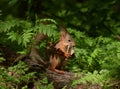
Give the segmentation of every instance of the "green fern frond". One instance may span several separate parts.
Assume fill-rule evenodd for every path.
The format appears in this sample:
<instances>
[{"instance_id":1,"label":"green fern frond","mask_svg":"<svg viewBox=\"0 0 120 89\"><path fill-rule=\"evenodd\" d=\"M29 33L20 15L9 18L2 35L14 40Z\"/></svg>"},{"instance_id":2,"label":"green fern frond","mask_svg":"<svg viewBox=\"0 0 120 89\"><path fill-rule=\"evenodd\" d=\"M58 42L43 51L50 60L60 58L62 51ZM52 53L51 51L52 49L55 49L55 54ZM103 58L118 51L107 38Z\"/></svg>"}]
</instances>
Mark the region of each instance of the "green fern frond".
<instances>
[{"instance_id":1,"label":"green fern frond","mask_svg":"<svg viewBox=\"0 0 120 89\"><path fill-rule=\"evenodd\" d=\"M57 32L57 28L55 24L51 24L45 25L41 23L42 24L40 24L36 26L35 27L36 30L39 30L36 32L47 34L45 35L52 36L57 36L55 35L59 32Z\"/></svg>"},{"instance_id":2,"label":"green fern frond","mask_svg":"<svg viewBox=\"0 0 120 89\"><path fill-rule=\"evenodd\" d=\"M0 22L0 31L1 33L4 32L8 32L12 27L16 27L14 26L18 24L19 23L15 20L11 20L11 21Z\"/></svg>"},{"instance_id":3,"label":"green fern frond","mask_svg":"<svg viewBox=\"0 0 120 89\"><path fill-rule=\"evenodd\" d=\"M74 29L68 28L69 33L71 33L75 35L75 38L80 39L80 38L84 38L85 36L84 32L76 31L78 30Z\"/></svg>"},{"instance_id":4,"label":"green fern frond","mask_svg":"<svg viewBox=\"0 0 120 89\"><path fill-rule=\"evenodd\" d=\"M27 45L31 40L31 39L33 36L32 30L25 30L23 34L22 35L22 45L26 47L27 47Z\"/></svg>"},{"instance_id":5,"label":"green fern frond","mask_svg":"<svg viewBox=\"0 0 120 89\"><path fill-rule=\"evenodd\" d=\"M39 22L51 22L55 24L57 24L57 23L54 19L48 18L44 18L39 20L41 21Z\"/></svg>"},{"instance_id":6,"label":"green fern frond","mask_svg":"<svg viewBox=\"0 0 120 89\"><path fill-rule=\"evenodd\" d=\"M12 31L8 33L7 32L8 38L8 40L9 38L12 42L17 40L19 36L19 34L13 31Z\"/></svg>"}]
</instances>

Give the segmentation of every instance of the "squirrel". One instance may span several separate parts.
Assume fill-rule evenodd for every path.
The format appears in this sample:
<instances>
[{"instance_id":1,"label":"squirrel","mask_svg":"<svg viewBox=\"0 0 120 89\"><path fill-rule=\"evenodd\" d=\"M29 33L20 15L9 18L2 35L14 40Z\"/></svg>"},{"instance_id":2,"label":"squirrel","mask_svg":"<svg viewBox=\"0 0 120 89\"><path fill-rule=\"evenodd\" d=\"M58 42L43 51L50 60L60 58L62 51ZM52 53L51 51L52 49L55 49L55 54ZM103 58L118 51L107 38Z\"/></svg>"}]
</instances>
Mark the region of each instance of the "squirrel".
<instances>
[{"instance_id":1,"label":"squirrel","mask_svg":"<svg viewBox=\"0 0 120 89\"><path fill-rule=\"evenodd\" d=\"M74 53L74 49L75 43L73 39L69 34L65 28L61 27L60 35L60 39L59 42L58 42L54 45L55 46L51 48L54 48L54 52L51 54L50 59L50 64L48 69L54 71L58 73L63 74L66 72L62 70L64 69L64 67L66 64L68 60L68 58L70 58ZM60 69L57 69L58 68Z\"/></svg>"},{"instance_id":2,"label":"squirrel","mask_svg":"<svg viewBox=\"0 0 120 89\"><path fill-rule=\"evenodd\" d=\"M24 58L27 59L23 61L27 62L28 65L33 66L39 67L46 71L46 69L48 69L55 72L62 74L66 73L64 72L66 71L63 71L66 64L69 58L72 57L73 53L74 55L74 51L75 41L74 40L69 34L65 28L61 27L60 32L60 38L58 42L54 44L55 43L49 42L48 48L47 46L46 49L46 53L45 51L46 55L45 54L46 58L45 59L47 60L43 60L41 56L40 57L38 48L36 48L37 45L48 37L46 34L42 33L36 33L36 34L32 39L33 42L31 42L28 48L28 53L24 55L23 53L23 55L19 55L14 61L12 64L12 65L17 63L19 60L23 60ZM0 51L2 50L1 48Z\"/></svg>"},{"instance_id":3,"label":"squirrel","mask_svg":"<svg viewBox=\"0 0 120 89\"><path fill-rule=\"evenodd\" d=\"M38 44L48 37L48 36L42 33L37 33L35 37L33 37L34 42L31 43L29 49L29 53L27 55L28 59L30 58L31 60L27 60L28 63L27 64L34 66L34 65L42 67L42 69L46 70L46 69L57 72L57 73L64 74L65 72L63 71L64 67L66 64L69 58L72 57L73 53L74 55L74 49L75 43L73 39L69 34L65 28L61 27L60 32L60 38L58 42L56 43L49 42L48 47L46 47L46 57L45 59L47 60L43 60L39 54L39 52L37 48L36 47Z\"/></svg>"}]
</instances>

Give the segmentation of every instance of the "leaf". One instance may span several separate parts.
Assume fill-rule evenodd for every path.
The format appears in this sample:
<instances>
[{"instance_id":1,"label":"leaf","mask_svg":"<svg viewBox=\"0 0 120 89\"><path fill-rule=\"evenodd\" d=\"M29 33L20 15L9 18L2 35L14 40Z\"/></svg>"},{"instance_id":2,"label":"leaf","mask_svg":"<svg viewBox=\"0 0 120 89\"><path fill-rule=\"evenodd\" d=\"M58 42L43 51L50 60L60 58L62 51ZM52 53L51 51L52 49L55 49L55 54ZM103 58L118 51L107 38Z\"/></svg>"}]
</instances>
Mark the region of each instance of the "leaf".
<instances>
[{"instance_id":1,"label":"leaf","mask_svg":"<svg viewBox=\"0 0 120 89\"><path fill-rule=\"evenodd\" d=\"M0 57L0 63L1 63L6 60L4 57ZM1 56L1 55L0 54L0 56Z\"/></svg>"},{"instance_id":2,"label":"leaf","mask_svg":"<svg viewBox=\"0 0 120 89\"><path fill-rule=\"evenodd\" d=\"M11 6L17 3L18 0L11 0L11 2L10 0L8 4Z\"/></svg>"},{"instance_id":3,"label":"leaf","mask_svg":"<svg viewBox=\"0 0 120 89\"><path fill-rule=\"evenodd\" d=\"M88 11L88 8L81 8L81 12L85 12L84 13Z\"/></svg>"},{"instance_id":4,"label":"leaf","mask_svg":"<svg viewBox=\"0 0 120 89\"><path fill-rule=\"evenodd\" d=\"M10 37L7 38L10 39L12 42L17 40L18 34L13 31L10 32L6 34Z\"/></svg>"},{"instance_id":5,"label":"leaf","mask_svg":"<svg viewBox=\"0 0 120 89\"><path fill-rule=\"evenodd\" d=\"M85 40L85 44L86 43L90 46L92 46L94 41L94 40L90 38L86 38Z\"/></svg>"},{"instance_id":6,"label":"leaf","mask_svg":"<svg viewBox=\"0 0 120 89\"><path fill-rule=\"evenodd\" d=\"M43 18L45 19L40 19L40 22L51 22L55 24L57 24L57 23L54 19L48 18Z\"/></svg>"},{"instance_id":7,"label":"leaf","mask_svg":"<svg viewBox=\"0 0 120 89\"><path fill-rule=\"evenodd\" d=\"M19 20L15 19L10 20L8 22L8 20L0 23L0 30L1 28L0 32L7 32L11 30L11 28L15 27L15 26L19 25Z\"/></svg>"},{"instance_id":8,"label":"leaf","mask_svg":"<svg viewBox=\"0 0 120 89\"><path fill-rule=\"evenodd\" d=\"M29 43L33 35L34 34L30 31L32 30L23 30L25 31L22 35L22 44L26 47L27 47L27 43Z\"/></svg>"}]
</instances>

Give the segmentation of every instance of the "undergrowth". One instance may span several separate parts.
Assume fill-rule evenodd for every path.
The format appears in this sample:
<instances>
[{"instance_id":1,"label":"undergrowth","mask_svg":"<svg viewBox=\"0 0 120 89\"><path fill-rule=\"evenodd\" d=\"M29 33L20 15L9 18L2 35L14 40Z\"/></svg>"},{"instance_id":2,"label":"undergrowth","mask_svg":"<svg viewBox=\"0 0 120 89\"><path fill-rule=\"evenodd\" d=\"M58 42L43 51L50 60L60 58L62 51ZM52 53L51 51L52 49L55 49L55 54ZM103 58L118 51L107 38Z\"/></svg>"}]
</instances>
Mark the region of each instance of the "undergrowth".
<instances>
[{"instance_id":1,"label":"undergrowth","mask_svg":"<svg viewBox=\"0 0 120 89\"><path fill-rule=\"evenodd\" d=\"M106 85L113 79L118 79L120 74L119 75L120 61L120 46L119 48L120 42L111 37L106 37L100 36L95 38L89 37L83 32L78 31L71 28L68 28L68 30L71 35L74 39L76 43L75 50L75 57L70 60L69 61L66 67L69 71L75 72L79 74L79 72L84 73L85 73L85 77L81 78L80 80L76 80L73 85L75 85L77 81L77 83L86 83L88 82L97 83L104 87L104 86L108 86L110 85ZM41 32L48 35L49 37L48 41L52 41L56 42L57 41L59 37L58 30L56 22L52 19L43 19L37 20L35 24L33 25L30 21L26 21L12 18L12 20L1 21L0 28L0 34L4 34L1 38L1 43L7 44L8 41L11 43L7 45L11 46L10 44L12 44L17 45L13 47L15 51L21 53L26 53L25 50L29 45L30 42L33 42L32 37L36 35L36 33ZM35 73L34 72L26 74L26 72L28 69L28 68L24 63L20 62L18 65L11 67L6 68L2 67L1 68L0 70L2 74L1 75L1 87L5 87L6 86L12 88L17 88L19 84L26 82L24 83L26 83L23 89L27 89L27 86L31 80L30 81L31 77L33 79ZM45 46L45 44L43 44L47 41L43 41L42 46L39 46L39 49L43 49ZM43 21L47 21L51 23L47 25L43 25ZM45 87L43 86L42 88L47 89L48 86L51 86L51 84ZM16 76L11 76L10 74L12 73ZM21 46L23 49L18 50ZM1 62L4 58L1 57ZM20 76L20 78L15 78L18 76ZM42 89L41 88L37 88L40 89Z\"/></svg>"},{"instance_id":2,"label":"undergrowth","mask_svg":"<svg viewBox=\"0 0 120 89\"><path fill-rule=\"evenodd\" d=\"M81 77L73 82L73 87L80 83L86 84L87 83L97 84L101 85L105 89L115 89L111 86L119 86L118 82L120 81L120 35L120 26L119 19L120 21L119 12L119 0L112 0L106 1L96 0L86 0L88 1L80 0L81 1L75 0L70 1L64 0L60 1L60 0L57 1L53 0L50 2L46 0L44 1L36 0L1 0L0 3L0 44L12 49L14 52L22 54L27 54L30 43L33 43L34 41L33 37L38 33L43 33L49 36L45 41L40 42L42 43L38 45L38 49L43 52L40 54L44 61L44 56L47 56L44 52L46 48L46 42L57 42L59 39L59 32L60 34L59 26L64 25L67 29L70 34L74 39L76 44L75 47L75 53L73 58L69 59L68 64L67 62L66 68L68 71L76 73L76 76ZM25 63L21 61L17 64L13 66L4 66L3 64L5 60L4 53L0 47L0 89L29 89L32 81L37 88L38 89L53 89L53 83L48 84L48 81L44 73L38 72L29 72L29 66L25 64ZM38 79L35 78L39 75L40 76L44 75L45 76ZM114 83L113 81L119 81Z\"/></svg>"}]
</instances>

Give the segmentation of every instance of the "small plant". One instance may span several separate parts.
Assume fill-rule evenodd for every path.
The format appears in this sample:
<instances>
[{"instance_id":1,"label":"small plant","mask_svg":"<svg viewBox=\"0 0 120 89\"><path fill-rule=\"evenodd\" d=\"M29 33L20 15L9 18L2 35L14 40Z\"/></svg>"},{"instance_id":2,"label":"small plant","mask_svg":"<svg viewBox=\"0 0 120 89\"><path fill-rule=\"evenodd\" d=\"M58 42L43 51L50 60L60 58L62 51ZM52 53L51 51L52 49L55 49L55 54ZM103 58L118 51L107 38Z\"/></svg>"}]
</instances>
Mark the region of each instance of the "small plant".
<instances>
[{"instance_id":1,"label":"small plant","mask_svg":"<svg viewBox=\"0 0 120 89\"><path fill-rule=\"evenodd\" d=\"M4 89L9 89L7 88L12 89L16 89L17 88L18 89L18 87L23 87L21 86L25 87L24 86L23 82L24 83L27 85L30 81L30 80L34 78L34 76L35 72L27 73L26 72L28 71L29 67L23 62L19 62L18 65L14 65L16 66L6 68L2 67L0 69L0 85L2 88L3 89L4 86Z\"/></svg>"},{"instance_id":2,"label":"small plant","mask_svg":"<svg viewBox=\"0 0 120 89\"><path fill-rule=\"evenodd\" d=\"M80 73L76 76L78 76L78 79L72 82L74 83L71 85L76 86L78 84L85 84L87 86L88 85L89 87L88 83L91 83L92 85L99 84L99 86L103 87L104 86L110 86L108 84L110 80L109 71L107 70L101 70L100 72L96 71L92 72L94 73L89 72L85 74Z\"/></svg>"}]
</instances>

